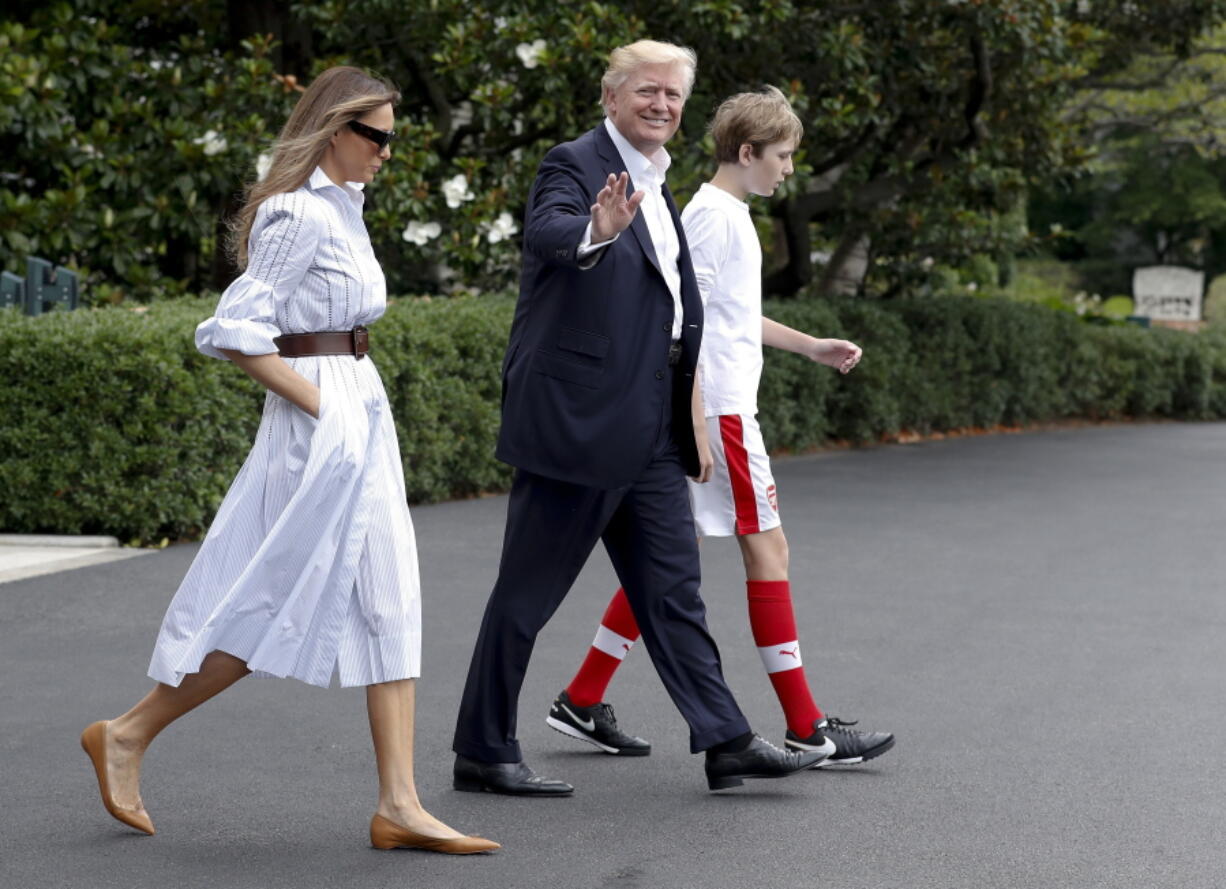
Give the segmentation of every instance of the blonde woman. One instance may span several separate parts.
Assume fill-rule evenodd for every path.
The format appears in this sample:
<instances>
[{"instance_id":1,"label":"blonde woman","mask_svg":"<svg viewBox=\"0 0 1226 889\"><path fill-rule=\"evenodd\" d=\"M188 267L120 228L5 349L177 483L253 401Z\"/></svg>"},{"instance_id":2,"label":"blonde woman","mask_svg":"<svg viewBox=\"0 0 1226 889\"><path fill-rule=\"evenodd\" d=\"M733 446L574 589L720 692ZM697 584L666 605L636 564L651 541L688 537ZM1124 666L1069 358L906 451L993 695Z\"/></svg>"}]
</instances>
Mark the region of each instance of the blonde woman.
<instances>
[{"instance_id":1,"label":"blonde woman","mask_svg":"<svg viewBox=\"0 0 1226 889\"><path fill-rule=\"evenodd\" d=\"M139 791L140 762L151 741L170 723L253 671L326 687L336 672L342 686L364 685L379 778L379 800L369 829L376 848L412 847L457 854L494 850L498 843L461 835L426 812L417 797L413 776L414 681L420 671L420 609L418 567L396 436L382 382L367 352L367 329L385 310L385 281L361 218L362 190L389 157L398 92L355 68L335 67L321 74L300 99L278 139L267 178L251 187L235 227L234 246L243 274L223 293L215 314L196 328L196 346L207 355L230 360L269 390L257 438L164 619L148 673L158 684L126 714L87 727L81 741L95 768L104 804L114 818L150 835L155 832Z\"/></svg>"}]
</instances>

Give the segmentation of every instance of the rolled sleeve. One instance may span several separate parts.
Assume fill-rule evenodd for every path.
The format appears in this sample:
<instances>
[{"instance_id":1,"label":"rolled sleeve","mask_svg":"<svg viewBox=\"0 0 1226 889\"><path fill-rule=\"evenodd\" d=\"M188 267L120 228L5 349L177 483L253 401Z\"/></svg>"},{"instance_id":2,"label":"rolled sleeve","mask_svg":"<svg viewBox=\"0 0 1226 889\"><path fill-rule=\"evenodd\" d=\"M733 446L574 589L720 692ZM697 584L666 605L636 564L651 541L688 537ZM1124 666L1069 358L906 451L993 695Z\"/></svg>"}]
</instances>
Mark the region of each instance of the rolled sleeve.
<instances>
[{"instance_id":1,"label":"rolled sleeve","mask_svg":"<svg viewBox=\"0 0 1226 889\"><path fill-rule=\"evenodd\" d=\"M278 307L291 297L301 284L314 259L320 241L321 221L310 197L299 192L271 196L259 207L249 243L247 269L223 293L214 315L198 325L195 336L196 348L204 354L225 360L222 348L255 356L278 352L274 339L284 332L277 323Z\"/></svg>"},{"instance_id":2,"label":"rolled sleeve","mask_svg":"<svg viewBox=\"0 0 1226 889\"><path fill-rule=\"evenodd\" d=\"M224 293L215 314L198 325L195 334L196 347L201 353L224 360L228 358L219 350L226 349L250 355L270 354L279 351L274 340L281 332L275 322L275 290L243 273Z\"/></svg>"}]
</instances>

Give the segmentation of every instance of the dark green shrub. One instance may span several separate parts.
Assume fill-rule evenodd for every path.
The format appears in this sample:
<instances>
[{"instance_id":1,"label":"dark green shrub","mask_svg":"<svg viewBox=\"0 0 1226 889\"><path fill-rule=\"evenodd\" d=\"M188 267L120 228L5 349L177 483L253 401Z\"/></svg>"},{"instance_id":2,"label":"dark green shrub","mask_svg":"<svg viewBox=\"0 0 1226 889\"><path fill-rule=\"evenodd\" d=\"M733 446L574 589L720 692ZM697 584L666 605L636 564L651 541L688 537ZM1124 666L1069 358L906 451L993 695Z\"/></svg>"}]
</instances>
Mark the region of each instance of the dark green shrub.
<instances>
[{"instance_id":1,"label":"dark green shrub","mask_svg":"<svg viewBox=\"0 0 1226 889\"><path fill-rule=\"evenodd\" d=\"M207 524L251 443L263 398L260 388L231 366L196 353L192 340L193 326L212 311L212 299L163 303L145 313L122 309L54 313L26 319L11 311L0 312L0 417L6 418L0 430L0 527L10 531L103 532L142 538L197 535Z\"/></svg>"},{"instance_id":2,"label":"dark green shrub","mask_svg":"<svg viewBox=\"0 0 1226 889\"><path fill-rule=\"evenodd\" d=\"M204 357L194 350L192 328L213 311L213 298L163 302L143 310L112 308L25 318L12 311L0 312L0 455L0 530L23 532L106 533L143 540L197 536L208 524L250 445L264 398L258 387L228 363ZM1200 335L1122 326L1088 326L1069 313L1008 301L959 296L884 303L852 300L767 303L768 317L816 335L851 338L865 348L865 357L855 372L845 377L798 356L769 351L758 404L767 444L776 449L805 450L831 438L870 443L906 430L921 432L1050 421L1068 417L1162 417L1194 419L1226 417L1226 330L1212 327ZM511 472L492 457L499 421L499 370L515 301L505 295L441 299L396 299L374 329L372 359L378 363L396 420L411 503L505 489Z\"/></svg>"},{"instance_id":3,"label":"dark green shrub","mask_svg":"<svg viewBox=\"0 0 1226 889\"><path fill-rule=\"evenodd\" d=\"M263 391L232 365L199 354L193 346L193 327L214 310L214 298L160 303L143 312L120 308L57 313L29 320L12 311L0 313L0 414L6 418L0 429L0 528L22 532L107 533L144 540L198 535L207 526L249 448L263 404ZM410 499L418 503L502 488L510 472L491 457L498 424L499 367L514 301L495 297L434 302L397 300L375 329L373 359L378 362L397 423Z\"/></svg>"},{"instance_id":4,"label":"dark green shrub","mask_svg":"<svg viewBox=\"0 0 1226 889\"><path fill-rule=\"evenodd\" d=\"M407 491L410 502L426 502L500 489L509 483L510 469L492 458L499 425L500 371L515 300L509 296L434 300L398 300L374 328L375 355L396 422L404 464Z\"/></svg>"}]
</instances>

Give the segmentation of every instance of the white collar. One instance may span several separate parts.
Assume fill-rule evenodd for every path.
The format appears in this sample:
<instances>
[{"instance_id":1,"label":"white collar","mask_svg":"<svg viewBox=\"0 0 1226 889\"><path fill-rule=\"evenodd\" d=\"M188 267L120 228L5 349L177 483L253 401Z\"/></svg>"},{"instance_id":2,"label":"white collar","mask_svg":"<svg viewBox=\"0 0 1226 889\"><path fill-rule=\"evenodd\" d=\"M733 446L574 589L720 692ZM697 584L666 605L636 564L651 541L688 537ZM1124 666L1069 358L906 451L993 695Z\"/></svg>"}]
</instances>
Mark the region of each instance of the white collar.
<instances>
[{"instance_id":1,"label":"white collar","mask_svg":"<svg viewBox=\"0 0 1226 889\"><path fill-rule=\"evenodd\" d=\"M364 202L363 190L366 183L352 182L345 182L342 186L338 186L321 167L317 166L308 180L308 186L313 190L318 190L330 187L339 188L354 205L361 209Z\"/></svg>"},{"instance_id":2,"label":"white collar","mask_svg":"<svg viewBox=\"0 0 1226 889\"><path fill-rule=\"evenodd\" d=\"M604 122L607 130L625 165L632 181L639 187L648 183L662 185L665 180L665 174L671 163L671 157L661 145L649 158L629 143L610 119L606 117Z\"/></svg>"},{"instance_id":3,"label":"white collar","mask_svg":"<svg viewBox=\"0 0 1226 889\"><path fill-rule=\"evenodd\" d=\"M724 202L739 208L748 213L750 209L748 202L737 197L710 182L706 182L701 185L699 191L707 195L709 199Z\"/></svg>"}]
</instances>

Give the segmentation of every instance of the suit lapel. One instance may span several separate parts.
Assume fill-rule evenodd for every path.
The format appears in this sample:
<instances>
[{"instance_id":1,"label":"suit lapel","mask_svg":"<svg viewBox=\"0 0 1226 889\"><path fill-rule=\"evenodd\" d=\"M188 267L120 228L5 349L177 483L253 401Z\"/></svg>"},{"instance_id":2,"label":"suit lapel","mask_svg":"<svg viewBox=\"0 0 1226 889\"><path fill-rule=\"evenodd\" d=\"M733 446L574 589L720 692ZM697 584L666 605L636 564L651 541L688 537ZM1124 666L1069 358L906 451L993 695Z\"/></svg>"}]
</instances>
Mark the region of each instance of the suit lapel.
<instances>
[{"instance_id":1,"label":"suit lapel","mask_svg":"<svg viewBox=\"0 0 1226 889\"><path fill-rule=\"evenodd\" d=\"M603 188L609 172L619 174L625 170L625 163L608 133L603 121L595 129L597 152L608 163L602 176L600 188ZM653 267L663 276L656 251L647 226L643 212L637 212L631 223L630 228L646 257ZM628 179L627 194L632 195L637 188L632 177ZM669 198L670 208L675 217L675 210Z\"/></svg>"},{"instance_id":2,"label":"suit lapel","mask_svg":"<svg viewBox=\"0 0 1226 889\"><path fill-rule=\"evenodd\" d=\"M679 246L678 266L682 284L683 297L687 288L687 284L693 280L692 263L689 253L688 244L678 210L670 190L666 183L662 188L662 193L678 238Z\"/></svg>"},{"instance_id":3,"label":"suit lapel","mask_svg":"<svg viewBox=\"0 0 1226 889\"><path fill-rule=\"evenodd\" d=\"M682 338L690 341L693 352L697 355L698 337L701 330L702 304L684 230L677 207L670 191L666 184L662 190L673 223L677 231L679 244L679 254L678 263L683 314L683 322Z\"/></svg>"},{"instance_id":4,"label":"suit lapel","mask_svg":"<svg viewBox=\"0 0 1226 889\"><path fill-rule=\"evenodd\" d=\"M640 212L636 212L635 216L631 223L630 228L637 239L642 249L652 266L663 276L662 268L660 268L658 256L643 214L640 207Z\"/></svg>"}]
</instances>

